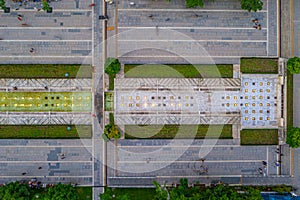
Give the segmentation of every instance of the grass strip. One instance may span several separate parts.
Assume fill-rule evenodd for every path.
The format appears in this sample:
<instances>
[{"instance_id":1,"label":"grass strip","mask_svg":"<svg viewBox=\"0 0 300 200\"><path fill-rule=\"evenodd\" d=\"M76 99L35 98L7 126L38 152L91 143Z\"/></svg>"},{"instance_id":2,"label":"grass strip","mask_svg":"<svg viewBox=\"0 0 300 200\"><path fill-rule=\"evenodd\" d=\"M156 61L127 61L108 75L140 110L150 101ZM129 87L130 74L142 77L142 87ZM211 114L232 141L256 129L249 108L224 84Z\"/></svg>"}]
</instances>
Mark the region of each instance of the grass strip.
<instances>
[{"instance_id":1,"label":"grass strip","mask_svg":"<svg viewBox=\"0 0 300 200\"><path fill-rule=\"evenodd\" d=\"M68 74L68 78L92 78L92 67L89 65L74 65L52 64L35 64L15 65L1 64L0 67L0 77L3 78L66 78L65 74L67 73Z\"/></svg>"},{"instance_id":2,"label":"grass strip","mask_svg":"<svg viewBox=\"0 0 300 200\"><path fill-rule=\"evenodd\" d=\"M139 65L127 64L124 68L125 78L221 78L219 77L226 78L233 78L233 66L231 65L182 65L175 65L171 64L167 65Z\"/></svg>"},{"instance_id":3,"label":"grass strip","mask_svg":"<svg viewBox=\"0 0 300 200\"><path fill-rule=\"evenodd\" d=\"M88 125L32 125L1 125L0 128L0 139L72 139L87 138L91 138L92 136L92 126ZM68 130L68 126L72 127L70 128L72 129Z\"/></svg>"},{"instance_id":4,"label":"grass strip","mask_svg":"<svg viewBox=\"0 0 300 200\"><path fill-rule=\"evenodd\" d=\"M278 72L278 59L268 58L241 58L240 69L240 70L242 73L253 74L277 74Z\"/></svg>"},{"instance_id":5,"label":"grass strip","mask_svg":"<svg viewBox=\"0 0 300 200\"><path fill-rule=\"evenodd\" d=\"M288 127L292 127L293 125L293 75L288 72L287 77L287 125Z\"/></svg>"},{"instance_id":6,"label":"grass strip","mask_svg":"<svg viewBox=\"0 0 300 200\"><path fill-rule=\"evenodd\" d=\"M123 195L126 194L128 195L130 200L142 200L140 199L147 200L153 200L156 194L156 192L154 188L113 188L113 193L117 199L119 195Z\"/></svg>"},{"instance_id":7,"label":"grass strip","mask_svg":"<svg viewBox=\"0 0 300 200\"><path fill-rule=\"evenodd\" d=\"M190 139L195 138L200 139L209 138L232 139L232 125L125 125L125 139L135 139L139 138L150 139L171 139L175 138L180 139Z\"/></svg>"},{"instance_id":8,"label":"grass strip","mask_svg":"<svg viewBox=\"0 0 300 200\"><path fill-rule=\"evenodd\" d=\"M278 130L276 129L244 129L240 131L241 145L278 145Z\"/></svg>"}]
</instances>

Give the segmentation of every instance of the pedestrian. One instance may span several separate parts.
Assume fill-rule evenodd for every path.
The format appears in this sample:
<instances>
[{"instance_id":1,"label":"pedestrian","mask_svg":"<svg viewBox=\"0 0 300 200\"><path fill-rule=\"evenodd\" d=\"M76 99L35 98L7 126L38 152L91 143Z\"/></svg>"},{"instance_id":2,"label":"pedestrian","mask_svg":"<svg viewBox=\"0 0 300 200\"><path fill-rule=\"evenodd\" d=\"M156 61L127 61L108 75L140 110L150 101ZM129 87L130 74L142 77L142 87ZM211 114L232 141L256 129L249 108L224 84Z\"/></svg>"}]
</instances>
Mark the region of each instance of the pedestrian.
<instances>
[{"instance_id":1,"label":"pedestrian","mask_svg":"<svg viewBox=\"0 0 300 200\"><path fill-rule=\"evenodd\" d=\"M30 48L30 53L35 53L35 49L34 48Z\"/></svg>"},{"instance_id":2,"label":"pedestrian","mask_svg":"<svg viewBox=\"0 0 300 200\"><path fill-rule=\"evenodd\" d=\"M262 161L262 164L266 166L267 164L267 162L266 161Z\"/></svg>"},{"instance_id":3,"label":"pedestrian","mask_svg":"<svg viewBox=\"0 0 300 200\"><path fill-rule=\"evenodd\" d=\"M258 19L256 18L251 21L254 23L258 23Z\"/></svg>"},{"instance_id":4,"label":"pedestrian","mask_svg":"<svg viewBox=\"0 0 300 200\"><path fill-rule=\"evenodd\" d=\"M261 30L261 26L262 25L258 24L257 29L260 30Z\"/></svg>"}]
</instances>

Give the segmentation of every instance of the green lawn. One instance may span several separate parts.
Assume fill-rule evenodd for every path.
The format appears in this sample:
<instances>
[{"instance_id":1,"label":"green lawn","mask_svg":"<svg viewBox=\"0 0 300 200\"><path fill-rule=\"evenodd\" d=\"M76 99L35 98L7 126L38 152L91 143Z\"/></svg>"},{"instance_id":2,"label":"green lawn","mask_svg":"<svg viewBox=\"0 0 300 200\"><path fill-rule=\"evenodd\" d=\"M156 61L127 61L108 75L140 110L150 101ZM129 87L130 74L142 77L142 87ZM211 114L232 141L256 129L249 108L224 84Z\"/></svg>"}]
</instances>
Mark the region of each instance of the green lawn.
<instances>
[{"instance_id":1,"label":"green lawn","mask_svg":"<svg viewBox=\"0 0 300 200\"><path fill-rule=\"evenodd\" d=\"M14 139L47 139L45 138L55 139L59 138L60 139L87 138L91 138L92 136L92 126L88 125L71 125L71 131L67 130L68 125L1 125L0 128L0 139L9 139L7 138Z\"/></svg>"},{"instance_id":2,"label":"green lawn","mask_svg":"<svg viewBox=\"0 0 300 200\"><path fill-rule=\"evenodd\" d=\"M114 108L114 93L112 92L105 92L105 111L112 111Z\"/></svg>"},{"instance_id":3,"label":"green lawn","mask_svg":"<svg viewBox=\"0 0 300 200\"><path fill-rule=\"evenodd\" d=\"M244 129L240 132L241 144L242 145L277 145L278 143L278 130L276 129Z\"/></svg>"},{"instance_id":4,"label":"green lawn","mask_svg":"<svg viewBox=\"0 0 300 200\"><path fill-rule=\"evenodd\" d=\"M231 65L174 65L170 64L166 65L134 65L128 64L124 66L125 78L202 78L200 77L207 78L216 78L220 77L227 78L231 78L233 75L233 66Z\"/></svg>"},{"instance_id":5,"label":"green lawn","mask_svg":"<svg viewBox=\"0 0 300 200\"><path fill-rule=\"evenodd\" d=\"M155 189L151 188L113 188L113 195L114 193L116 197L115 199L119 196L117 195L122 195L127 194L130 198L130 200L153 200L155 195L156 194Z\"/></svg>"},{"instance_id":6,"label":"green lawn","mask_svg":"<svg viewBox=\"0 0 300 200\"><path fill-rule=\"evenodd\" d=\"M109 90L113 91L114 89L114 80L116 76L114 73L113 75L109 75Z\"/></svg>"},{"instance_id":7,"label":"green lawn","mask_svg":"<svg viewBox=\"0 0 300 200\"><path fill-rule=\"evenodd\" d=\"M177 138L188 139L196 138L198 139L209 138L232 139L232 126L230 125L173 125L151 125L147 126L143 125L139 126L140 125L125 125L125 139L145 138L152 139L171 139L175 137Z\"/></svg>"},{"instance_id":8,"label":"green lawn","mask_svg":"<svg viewBox=\"0 0 300 200\"><path fill-rule=\"evenodd\" d=\"M255 74L277 74L278 72L278 59L266 58L241 58L241 60L240 69L242 73Z\"/></svg>"},{"instance_id":9,"label":"green lawn","mask_svg":"<svg viewBox=\"0 0 300 200\"><path fill-rule=\"evenodd\" d=\"M92 76L92 70L91 66L87 65L74 65L52 64L47 64L17 65L1 64L0 67L1 68L0 73L0 77L3 78L65 78L65 74L67 73L69 74L69 78L91 78Z\"/></svg>"},{"instance_id":10,"label":"green lawn","mask_svg":"<svg viewBox=\"0 0 300 200\"><path fill-rule=\"evenodd\" d=\"M0 111L41 111L39 112L48 111L59 111L66 112L64 111L86 112L90 112L92 107L92 100L91 102L92 94L89 92L0 92Z\"/></svg>"},{"instance_id":11,"label":"green lawn","mask_svg":"<svg viewBox=\"0 0 300 200\"><path fill-rule=\"evenodd\" d=\"M79 200L92 200L93 198L92 187L77 187L75 188L78 194L79 198Z\"/></svg>"},{"instance_id":12,"label":"green lawn","mask_svg":"<svg viewBox=\"0 0 300 200\"><path fill-rule=\"evenodd\" d=\"M293 126L293 75L289 73L287 75L287 126Z\"/></svg>"}]
</instances>

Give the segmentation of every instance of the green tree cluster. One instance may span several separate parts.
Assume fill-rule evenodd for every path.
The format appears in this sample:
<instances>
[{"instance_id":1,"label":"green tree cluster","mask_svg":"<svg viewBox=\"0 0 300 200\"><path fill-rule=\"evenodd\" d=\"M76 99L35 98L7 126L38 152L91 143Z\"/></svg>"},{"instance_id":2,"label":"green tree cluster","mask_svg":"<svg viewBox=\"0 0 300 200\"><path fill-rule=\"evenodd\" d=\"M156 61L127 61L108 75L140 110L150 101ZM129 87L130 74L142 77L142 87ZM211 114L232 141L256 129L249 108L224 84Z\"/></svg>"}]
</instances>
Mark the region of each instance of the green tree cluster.
<instances>
[{"instance_id":1,"label":"green tree cluster","mask_svg":"<svg viewBox=\"0 0 300 200\"><path fill-rule=\"evenodd\" d=\"M107 58L104 65L105 73L109 75L113 75L117 74L120 70L121 69L121 65L118 59L114 58Z\"/></svg>"},{"instance_id":2,"label":"green tree cluster","mask_svg":"<svg viewBox=\"0 0 300 200\"><path fill-rule=\"evenodd\" d=\"M179 187L171 188L167 188L166 185L161 185L154 181L153 183L156 188L156 195L151 199L156 200L263 200L260 193L260 190L252 187L247 187L241 188L240 192L231 187L226 186L223 184L219 184L214 187L199 188L197 187L188 187L188 179L181 179ZM106 188L104 194L100 194L101 200L130 200L129 196L126 194L119 196L115 196L111 188Z\"/></svg>"},{"instance_id":3,"label":"green tree cluster","mask_svg":"<svg viewBox=\"0 0 300 200\"><path fill-rule=\"evenodd\" d=\"M47 0L43 0L42 5L43 5L42 10L46 11L50 10L50 8L49 4Z\"/></svg>"},{"instance_id":4,"label":"green tree cluster","mask_svg":"<svg viewBox=\"0 0 300 200\"><path fill-rule=\"evenodd\" d=\"M250 12L253 11L255 12L259 10L262 10L263 6L263 2L260 0L241 0L241 8ZM204 5L203 0L185 0L186 2L186 7L189 8L201 7L201 9ZM166 0L169 1L171 0Z\"/></svg>"},{"instance_id":5,"label":"green tree cluster","mask_svg":"<svg viewBox=\"0 0 300 200\"><path fill-rule=\"evenodd\" d=\"M296 127L289 127L287 133L286 143L290 145L290 147L295 148L296 148L300 147L300 128Z\"/></svg>"},{"instance_id":6,"label":"green tree cluster","mask_svg":"<svg viewBox=\"0 0 300 200\"><path fill-rule=\"evenodd\" d=\"M287 67L288 71L292 74L296 74L300 73L300 58L298 57L293 57L295 58L290 58L287 63Z\"/></svg>"},{"instance_id":7,"label":"green tree cluster","mask_svg":"<svg viewBox=\"0 0 300 200\"><path fill-rule=\"evenodd\" d=\"M169 192L170 200L262 200L262 198L259 190L253 188L249 188L245 191L243 191L239 193L234 189L223 184L218 184L217 186L213 187L208 187L204 189L198 189L195 187L188 187L188 180L186 179L181 179L180 182L180 186L172 189ZM155 196L155 200L166 200L169 198L166 198L166 194L161 192L162 191L158 189L161 187L158 183L154 182L154 184L156 187L156 191L158 191Z\"/></svg>"},{"instance_id":8,"label":"green tree cluster","mask_svg":"<svg viewBox=\"0 0 300 200\"><path fill-rule=\"evenodd\" d=\"M109 139L113 138L115 139L119 139L121 136L121 134L118 128L115 124L107 124L105 127L104 131L104 135L105 133Z\"/></svg>"},{"instance_id":9,"label":"green tree cluster","mask_svg":"<svg viewBox=\"0 0 300 200\"><path fill-rule=\"evenodd\" d=\"M109 124L106 125L104 131L104 133L110 140L111 138L118 139L121 137L121 134L118 127L114 124L114 118L113 113L110 113L109 116Z\"/></svg>"},{"instance_id":10,"label":"green tree cluster","mask_svg":"<svg viewBox=\"0 0 300 200\"><path fill-rule=\"evenodd\" d=\"M34 199L47 200L78 200L78 195L74 187L69 184L68 185L62 184L60 183L44 191L33 189L28 186L28 184L25 184L17 182L12 182L2 187L0 187L0 199L3 200L30 200Z\"/></svg>"},{"instance_id":11,"label":"green tree cluster","mask_svg":"<svg viewBox=\"0 0 300 200\"><path fill-rule=\"evenodd\" d=\"M259 10L262 10L263 6L263 2L260 0L241 0L241 8L248 11L249 12L253 11L255 12Z\"/></svg>"},{"instance_id":12,"label":"green tree cluster","mask_svg":"<svg viewBox=\"0 0 300 200\"><path fill-rule=\"evenodd\" d=\"M0 0L0 5L1 9L5 10L6 9L5 2L6 4L5 0Z\"/></svg>"}]
</instances>

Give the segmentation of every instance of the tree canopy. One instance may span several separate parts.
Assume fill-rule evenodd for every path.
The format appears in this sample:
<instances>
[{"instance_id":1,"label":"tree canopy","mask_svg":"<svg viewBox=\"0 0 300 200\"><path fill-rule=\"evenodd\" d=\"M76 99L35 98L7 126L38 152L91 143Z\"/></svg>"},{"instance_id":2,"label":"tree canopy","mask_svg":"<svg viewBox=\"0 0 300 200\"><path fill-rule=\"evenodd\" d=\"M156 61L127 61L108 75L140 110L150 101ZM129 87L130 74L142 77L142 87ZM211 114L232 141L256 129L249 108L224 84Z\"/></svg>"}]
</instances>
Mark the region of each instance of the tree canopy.
<instances>
[{"instance_id":1,"label":"tree canopy","mask_svg":"<svg viewBox=\"0 0 300 200\"><path fill-rule=\"evenodd\" d=\"M107 124L105 127L104 131L104 135L105 133L109 139L113 138L118 139L121 137L121 134L117 126L113 124Z\"/></svg>"},{"instance_id":2,"label":"tree canopy","mask_svg":"<svg viewBox=\"0 0 300 200\"><path fill-rule=\"evenodd\" d=\"M106 74L111 75L117 74L120 70L121 69L121 65L118 59L114 58L107 58L104 65L105 71Z\"/></svg>"},{"instance_id":3,"label":"tree canopy","mask_svg":"<svg viewBox=\"0 0 300 200\"><path fill-rule=\"evenodd\" d=\"M259 10L262 10L263 6L263 2L260 0L241 0L241 8L250 12L253 11L255 12Z\"/></svg>"},{"instance_id":4,"label":"tree canopy","mask_svg":"<svg viewBox=\"0 0 300 200\"><path fill-rule=\"evenodd\" d=\"M287 67L288 71L292 74L296 74L300 73L300 58L298 57L293 57L295 58L290 58L287 63Z\"/></svg>"},{"instance_id":5,"label":"tree canopy","mask_svg":"<svg viewBox=\"0 0 300 200\"><path fill-rule=\"evenodd\" d=\"M44 200L78 200L78 195L75 189L72 185L68 184L69 185L59 183L59 184L56 185L52 187L50 187L45 195Z\"/></svg>"},{"instance_id":6,"label":"tree canopy","mask_svg":"<svg viewBox=\"0 0 300 200\"><path fill-rule=\"evenodd\" d=\"M3 187L0 187L0 199L3 200L10 200L14 199L23 200L27 200L31 199L31 194L29 186L24 184L20 184L19 182L12 182Z\"/></svg>"},{"instance_id":7,"label":"tree canopy","mask_svg":"<svg viewBox=\"0 0 300 200\"><path fill-rule=\"evenodd\" d=\"M6 4L5 0L0 0L0 8L4 10L6 9L5 2Z\"/></svg>"},{"instance_id":8,"label":"tree canopy","mask_svg":"<svg viewBox=\"0 0 300 200\"><path fill-rule=\"evenodd\" d=\"M253 188L249 188L245 191L239 193L234 189L223 184L219 184L214 187L207 187L202 189L194 187L188 187L188 179L180 179L180 186L170 189L169 192L170 200L262 200L259 190ZM167 200L167 194L166 190L163 190L161 186L157 182L153 182L156 187L156 193L155 200Z\"/></svg>"},{"instance_id":9,"label":"tree canopy","mask_svg":"<svg viewBox=\"0 0 300 200\"><path fill-rule=\"evenodd\" d=\"M290 147L295 148L296 148L300 147L300 128L296 127L289 127L287 132L287 136L286 143L290 145Z\"/></svg>"}]
</instances>

